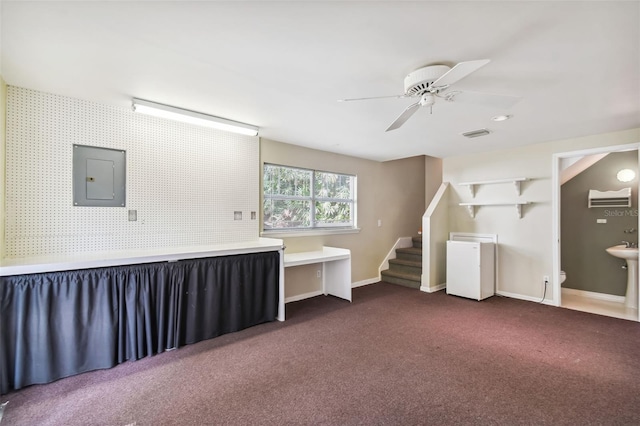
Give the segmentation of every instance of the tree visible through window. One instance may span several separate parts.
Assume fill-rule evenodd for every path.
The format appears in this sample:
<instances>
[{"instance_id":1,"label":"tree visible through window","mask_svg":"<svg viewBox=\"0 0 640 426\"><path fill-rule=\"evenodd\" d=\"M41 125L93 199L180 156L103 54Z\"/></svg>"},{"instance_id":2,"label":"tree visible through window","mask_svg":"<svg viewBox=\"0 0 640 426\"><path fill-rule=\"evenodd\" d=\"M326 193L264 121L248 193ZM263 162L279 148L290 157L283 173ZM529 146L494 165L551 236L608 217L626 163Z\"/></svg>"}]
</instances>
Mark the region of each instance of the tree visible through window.
<instances>
[{"instance_id":1,"label":"tree visible through window","mask_svg":"<svg viewBox=\"0 0 640 426\"><path fill-rule=\"evenodd\" d=\"M263 211L264 230L283 229L306 229L335 227L354 228L356 176L289 167L270 164L265 164L263 172L263 192L264 196Z\"/></svg>"}]
</instances>

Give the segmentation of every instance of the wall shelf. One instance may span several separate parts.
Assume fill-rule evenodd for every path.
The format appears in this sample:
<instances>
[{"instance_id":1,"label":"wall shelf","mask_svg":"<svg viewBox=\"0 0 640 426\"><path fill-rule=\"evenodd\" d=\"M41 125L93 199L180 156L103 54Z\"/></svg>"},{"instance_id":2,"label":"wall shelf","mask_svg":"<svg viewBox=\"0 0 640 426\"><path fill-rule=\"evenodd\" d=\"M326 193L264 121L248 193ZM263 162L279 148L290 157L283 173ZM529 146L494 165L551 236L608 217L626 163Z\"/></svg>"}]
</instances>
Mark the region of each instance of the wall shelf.
<instances>
[{"instance_id":1,"label":"wall shelf","mask_svg":"<svg viewBox=\"0 0 640 426\"><path fill-rule=\"evenodd\" d=\"M515 206L518 217L522 219L522 206L532 203L524 201L522 202L506 202L492 203L486 202L488 203L459 203L460 207L461 206L467 207L467 209L472 218L475 218L476 208L480 206Z\"/></svg>"},{"instance_id":2,"label":"wall shelf","mask_svg":"<svg viewBox=\"0 0 640 426\"><path fill-rule=\"evenodd\" d=\"M504 183L513 183L515 187L516 193L519 196L521 193L521 182L527 181L530 179L522 177L512 178L494 180L463 182L457 184L463 186L468 186L471 193L472 197L475 197L475 187L479 185L501 184Z\"/></svg>"}]
</instances>

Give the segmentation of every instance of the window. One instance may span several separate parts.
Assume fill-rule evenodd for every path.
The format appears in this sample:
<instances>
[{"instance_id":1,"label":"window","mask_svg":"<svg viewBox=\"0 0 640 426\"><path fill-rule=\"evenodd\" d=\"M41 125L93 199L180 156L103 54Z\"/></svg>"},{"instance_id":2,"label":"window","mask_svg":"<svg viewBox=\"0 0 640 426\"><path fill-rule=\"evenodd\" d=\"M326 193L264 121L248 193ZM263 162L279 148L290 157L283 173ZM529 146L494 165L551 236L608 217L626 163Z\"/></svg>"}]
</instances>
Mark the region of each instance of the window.
<instances>
[{"instance_id":1,"label":"window","mask_svg":"<svg viewBox=\"0 0 640 426\"><path fill-rule=\"evenodd\" d=\"M356 177L352 175L348 175L268 164L264 164L263 177L263 222L265 231L274 230L295 230L333 228L355 228L355 199Z\"/></svg>"}]
</instances>

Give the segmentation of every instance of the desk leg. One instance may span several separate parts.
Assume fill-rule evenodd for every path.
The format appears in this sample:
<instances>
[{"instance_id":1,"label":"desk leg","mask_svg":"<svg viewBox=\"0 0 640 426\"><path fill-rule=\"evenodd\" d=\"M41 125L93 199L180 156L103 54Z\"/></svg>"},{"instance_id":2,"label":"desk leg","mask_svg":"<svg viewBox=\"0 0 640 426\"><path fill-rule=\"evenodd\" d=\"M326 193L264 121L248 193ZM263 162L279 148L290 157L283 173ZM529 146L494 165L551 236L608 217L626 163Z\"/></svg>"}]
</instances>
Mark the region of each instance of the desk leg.
<instances>
[{"instance_id":1,"label":"desk leg","mask_svg":"<svg viewBox=\"0 0 640 426\"><path fill-rule=\"evenodd\" d=\"M325 294L330 294L337 297L345 299L351 302L351 264L350 259L344 259L325 262L323 264L323 290Z\"/></svg>"}]
</instances>

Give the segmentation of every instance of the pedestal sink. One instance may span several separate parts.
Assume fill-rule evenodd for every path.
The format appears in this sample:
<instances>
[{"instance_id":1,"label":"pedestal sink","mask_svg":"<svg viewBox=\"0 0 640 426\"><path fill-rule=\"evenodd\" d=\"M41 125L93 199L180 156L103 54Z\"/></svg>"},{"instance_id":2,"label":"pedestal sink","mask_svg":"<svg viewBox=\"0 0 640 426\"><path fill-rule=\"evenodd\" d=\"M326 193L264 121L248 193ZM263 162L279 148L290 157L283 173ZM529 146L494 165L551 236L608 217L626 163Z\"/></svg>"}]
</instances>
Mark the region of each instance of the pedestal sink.
<instances>
[{"instance_id":1,"label":"pedestal sink","mask_svg":"<svg viewBox=\"0 0 640 426\"><path fill-rule=\"evenodd\" d=\"M627 247L623 244L607 248L606 251L613 256L626 260L627 266L627 287L625 299L625 306L629 308L638 309L638 265L639 251L637 247Z\"/></svg>"}]
</instances>

